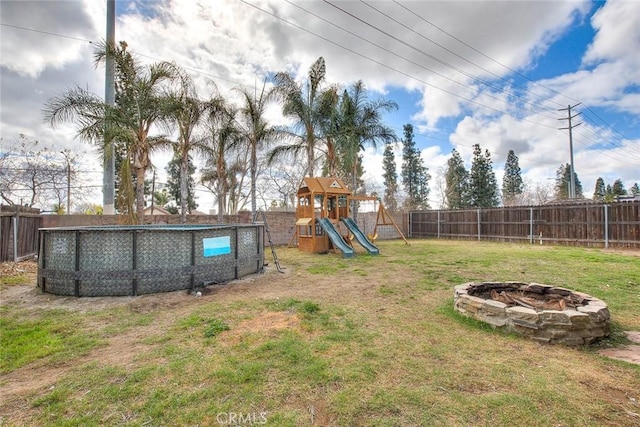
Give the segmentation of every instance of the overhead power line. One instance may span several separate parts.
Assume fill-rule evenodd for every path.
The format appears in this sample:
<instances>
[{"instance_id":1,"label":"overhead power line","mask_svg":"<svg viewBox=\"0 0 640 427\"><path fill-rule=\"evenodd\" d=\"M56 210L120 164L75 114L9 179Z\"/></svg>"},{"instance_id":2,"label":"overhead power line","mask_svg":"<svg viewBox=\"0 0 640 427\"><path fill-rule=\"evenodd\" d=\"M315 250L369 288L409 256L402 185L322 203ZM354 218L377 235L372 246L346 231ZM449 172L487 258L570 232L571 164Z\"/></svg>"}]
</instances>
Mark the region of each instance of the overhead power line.
<instances>
[{"instance_id":1,"label":"overhead power line","mask_svg":"<svg viewBox=\"0 0 640 427\"><path fill-rule=\"evenodd\" d=\"M71 36L61 34L47 31L39 30L31 28L4 23L0 23L0 26L3 26L16 29L48 35L63 38L79 41L86 42L91 44L94 42L88 39Z\"/></svg>"},{"instance_id":2,"label":"overhead power line","mask_svg":"<svg viewBox=\"0 0 640 427\"><path fill-rule=\"evenodd\" d=\"M288 0L284 0L289 4L321 20L326 23L347 33L394 56L399 58L438 76L444 79L452 82L458 85L476 92L476 88L466 83L460 82L410 59L401 55L396 52L357 34L303 7ZM485 92L481 92L479 95L485 96L501 103L508 102L504 99L499 98ZM500 92L518 97L521 96L490 84L490 87ZM525 109L525 110L551 119L555 119L558 117L552 117L535 110ZM527 101L523 103L534 105L531 101ZM449 65L443 62L444 65L449 66ZM465 75L470 76L469 74L463 73Z\"/></svg>"},{"instance_id":3,"label":"overhead power line","mask_svg":"<svg viewBox=\"0 0 640 427\"><path fill-rule=\"evenodd\" d=\"M532 83L536 86L541 87L548 91L564 97L578 103L578 100L577 100L547 87L533 80L527 76L493 58L469 44L435 24L396 0L393 0L394 3L406 10L424 22L455 40L484 57L508 70L518 76ZM551 99L547 100L560 106L563 105L554 100ZM537 96L542 96L529 91L531 93Z\"/></svg>"},{"instance_id":4,"label":"overhead power line","mask_svg":"<svg viewBox=\"0 0 640 427\"><path fill-rule=\"evenodd\" d=\"M377 64L433 88L444 92L473 104L525 121L551 128L553 127L511 114L489 106L426 82L418 78L367 56L354 51L351 49L293 23L243 0L240 0L245 4L259 10L292 26L315 36L330 43ZM529 78L525 75L496 60L468 43L428 20L406 6L394 0L393 3L415 16L419 19L440 31L470 49L517 75L546 90L564 97L568 99L575 100L575 98L570 97L538 83ZM32 32L49 36L57 37L94 44L93 40L28 27L4 23L0 23L1 26L19 30ZM631 139L620 132L595 113L591 108L585 105L584 115L594 121L593 116L607 128L617 135L613 140L621 142L624 139ZM186 70L215 79L220 80L247 87L251 86L220 76L213 75L198 69L182 66ZM633 158L638 155L629 150L615 144L609 139L603 138L588 127L588 131L598 138L602 138L601 143L605 143L610 145L614 148L622 148L623 152ZM345 29L320 16L309 11L289 1L286 1L290 4L301 9L326 22L360 39L365 39L351 31ZM417 34L444 49L470 63L488 72L490 72L445 47L438 44L426 37L417 33ZM156 57L135 52L138 55L159 61L163 60ZM399 56L403 59L415 65L434 72L407 58ZM369 42L379 48L391 53L389 49L384 48L377 44ZM599 143L581 133L577 134L593 142ZM365 1L361 2L371 8L374 8ZM558 104L555 100L549 99L547 101ZM541 97L541 95L528 91L533 95ZM405 26L401 22L394 19L398 24ZM457 84L461 83L449 79ZM485 93L484 96L491 96ZM578 139L577 143L582 143Z\"/></svg>"},{"instance_id":5,"label":"overhead power line","mask_svg":"<svg viewBox=\"0 0 640 427\"><path fill-rule=\"evenodd\" d=\"M422 53L428 57L484 85L498 91L522 100L522 95L516 93L495 85L475 75L468 72L463 69L438 58L433 55L427 53L423 50L419 49L412 45L406 43L398 38L358 17L348 12L345 12L356 19L385 34L387 34L395 40L413 49ZM416 31L410 27L370 4L365 1L361 0L361 2L378 13L412 33L466 62L495 77L497 79L510 84L506 79L466 58L426 36ZM525 99L523 102L525 104L536 105L532 102ZM519 87L526 92L530 92L526 89L514 84L514 86ZM323 1L335 7L338 7L326 0Z\"/></svg>"},{"instance_id":6,"label":"overhead power line","mask_svg":"<svg viewBox=\"0 0 640 427\"><path fill-rule=\"evenodd\" d=\"M489 106L470 98L461 95L449 90L445 89L402 71L382 62L372 58L314 32L305 28L269 11L263 9L244 0L239 1L262 12L284 22L289 25L308 33L325 41L341 48L351 53L397 73L419 82L425 85L449 94L475 105L524 121L539 125L548 128L555 129L555 127L529 119L517 116L511 113Z\"/></svg>"}]
</instances>

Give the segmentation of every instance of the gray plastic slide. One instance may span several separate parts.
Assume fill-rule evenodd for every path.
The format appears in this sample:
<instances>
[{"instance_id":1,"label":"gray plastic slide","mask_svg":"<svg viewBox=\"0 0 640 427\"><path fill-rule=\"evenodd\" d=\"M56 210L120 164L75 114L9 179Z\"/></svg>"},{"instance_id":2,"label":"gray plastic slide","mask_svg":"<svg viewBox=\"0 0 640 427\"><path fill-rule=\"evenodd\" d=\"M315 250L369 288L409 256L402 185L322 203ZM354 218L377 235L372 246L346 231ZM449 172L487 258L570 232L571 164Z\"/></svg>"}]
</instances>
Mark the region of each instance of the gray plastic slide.
<instances>
[{"instance_id":1,"label":"gray plastic slide","mask_svg":"<svg viewBox=\"0 0 640 427\"><path fill-rule=\"evenodd\" d=\"M345 242L340 234L328 218L322 218L317 220L317 221L328 235L331 241L335 247L341 250L343 254L343 258L350 258L355 256L354 250L347 244Z\"/></svg>"},{"instance_id":2,"label":"gray plastic slide","mask_svg":"<svg viewBox=\"0 0 640 427\"><path fill-rule=\"evenodd\" d=\"M379 255L379 249L368 240L364 233L360 230L355 222L352 218L346 217L341 219L350 231L355 237L359 244L363 246L371 255Z\"/></svg>"}]
</instances>

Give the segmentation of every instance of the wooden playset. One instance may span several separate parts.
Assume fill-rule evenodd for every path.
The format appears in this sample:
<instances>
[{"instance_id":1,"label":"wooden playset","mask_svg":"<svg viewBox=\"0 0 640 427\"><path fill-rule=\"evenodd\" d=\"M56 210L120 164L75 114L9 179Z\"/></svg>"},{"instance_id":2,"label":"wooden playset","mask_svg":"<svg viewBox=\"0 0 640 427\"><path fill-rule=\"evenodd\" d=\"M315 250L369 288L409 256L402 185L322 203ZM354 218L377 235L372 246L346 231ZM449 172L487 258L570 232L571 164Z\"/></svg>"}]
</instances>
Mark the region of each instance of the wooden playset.
<instances>
[{"instance_id":1,"label":"wooden playset","mask_svg":"<svg viewBox=\"0 0 640 427\"><path fill-rule=\"evenodd\" d=\"M334 249L340 250L344 257L351 257L355 255L352 245L354 239L371 254L375 255L380 252L373 242L377 236L377 229L379 225L393 225L399 234L407 243L406 239L393 219L386 211L383 205L377 197L357 196L352 196L350 191L341 179L334 177L305 177L297 193L296 228L292 241L297 238L298 246L301 251L313 253L324 253ZM350 206L352 201L373 201L379 205L375 228L371 235L366 236L350 216Z\"/></svg>"}]
</instances>

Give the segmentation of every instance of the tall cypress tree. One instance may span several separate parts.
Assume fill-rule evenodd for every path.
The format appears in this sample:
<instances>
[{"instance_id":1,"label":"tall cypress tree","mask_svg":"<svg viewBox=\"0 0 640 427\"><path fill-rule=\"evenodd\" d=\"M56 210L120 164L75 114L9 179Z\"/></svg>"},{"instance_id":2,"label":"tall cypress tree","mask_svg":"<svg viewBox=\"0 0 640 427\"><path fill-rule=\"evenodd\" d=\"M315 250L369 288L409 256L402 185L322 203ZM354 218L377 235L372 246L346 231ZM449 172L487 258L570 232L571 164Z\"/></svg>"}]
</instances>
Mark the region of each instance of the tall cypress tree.
<instances>
[{"instance_id":1,"label":"tall cypress tree","mask_svg":"<svg viewBox=\"0 0 640 427\"><path fill-rule=\"evenodd\" d=\"M519 166L518 158L515 154L513 150L509 150L505 164L502 189L503 202L505 206L512 206L516 203L517 197L523 193L524 187L523 181L521 175L521 170Z\"/></svg>"},{"instance_id":2,"label":"tall cypress tree","mask_svg":"<svg viewBox=\"0 0 640 427\"><path fill-rule=\"evenodd\" d=\"M603 178L599 177L598 177L596 181L595 186L593 197L593 200L598 201L603 201L605 197L606 193L606 187Z\"/></svg>"},{"instance_id":3,"label":"tall cypress tree","mask_svg":"<svg viewBox=\"0 0 640 427\"><path fill-rule=\"evenodd\" d=\"M470 175L469 185L470 205L474 207L484 208L497 206L499 203L498 191L496 178L492 168L492 161L488 150L483 154L479 144L474 144L474 155Z\"/></svg>"},{"instance_id":4,"label":"tall cypress tree","mask_svg":"<svg viewBox=\"0 0 640 427\"><path fill-rule=\"evenodd\" d=\"M419 151L415 147L413 128L412 124L406 124L403 128L404 132L403 147L402 182L407 195L405 202L405 207L410 210L414 209L421 210L429 207L428 201L429 191L428 183L430 176L427 169L424 165Z\"/></svg>"},{"instance_id":5,"label":"tall cypress tree","mask_svg":"<svg viewBox=\"0 0 640 427\"><path fill-rule=\"evenodd\" d=\"M627 194L627 190L625 189L623 181L621 179L617 179L614 183L612 189L613 194L614 196L621 195L625 195Z\"/></svg>"},{"instance_id":6,"label":"tall cypress tree","mask_svg":"<svg viewBox=\"0 0 640 427\"><path fill-rule=\"evenodd\" d=\"M446 186L445 193L447 205L449 209L458 209L468 207L468 188L469 174L460 155L455 148L452 151L452 155L448 160L445 175L445 184Z\"/></svg>"},{"instance_id":7,"label":"tall cypress tree","mask_svg":"<svg viewBox=\"0 0 640 427\"><path fill-rule=\"evenodd\" d=\"M383 174L385 190L383 200L386 207L389 211L393 212L397 210L397 200L396 196L398 187L398 175L396 169L395 157L392 143L388 142L385 146L383 157Z\"/></svg>"}]
</instances>

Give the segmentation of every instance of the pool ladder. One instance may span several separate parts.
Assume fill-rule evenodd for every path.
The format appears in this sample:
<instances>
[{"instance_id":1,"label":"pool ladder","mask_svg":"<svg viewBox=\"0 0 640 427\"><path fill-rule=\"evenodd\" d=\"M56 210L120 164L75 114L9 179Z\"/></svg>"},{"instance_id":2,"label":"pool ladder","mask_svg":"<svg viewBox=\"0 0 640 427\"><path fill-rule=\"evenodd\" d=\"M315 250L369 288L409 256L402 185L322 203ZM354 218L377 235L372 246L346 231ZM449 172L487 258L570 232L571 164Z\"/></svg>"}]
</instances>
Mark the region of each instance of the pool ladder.
<instances>
[{"instance_id":1,"label":"pool ladder","mask_svg":"<svg viewBox=\"0 0 640 427\"><path fill-rule=\"evenodd\" d=\"M264 223L265 231L267 235L269 244L278 273L284 273L283 269L280 265L279 260L277 256L274 244L273 244L266 216L266 214L263 210L259 209L254 214L253 220L253 224L256 224L257 222L258 215L261 215L262 221Z\"/></svg>"}]
</instances>

